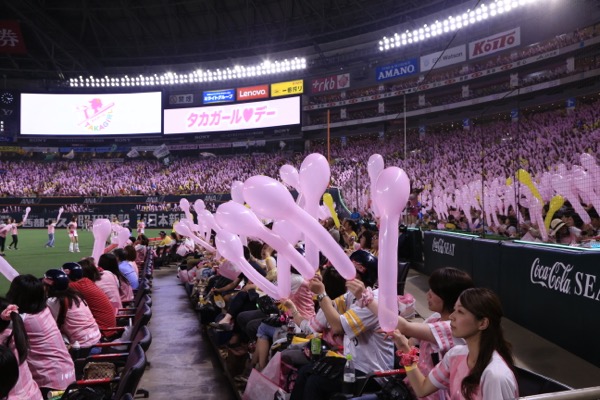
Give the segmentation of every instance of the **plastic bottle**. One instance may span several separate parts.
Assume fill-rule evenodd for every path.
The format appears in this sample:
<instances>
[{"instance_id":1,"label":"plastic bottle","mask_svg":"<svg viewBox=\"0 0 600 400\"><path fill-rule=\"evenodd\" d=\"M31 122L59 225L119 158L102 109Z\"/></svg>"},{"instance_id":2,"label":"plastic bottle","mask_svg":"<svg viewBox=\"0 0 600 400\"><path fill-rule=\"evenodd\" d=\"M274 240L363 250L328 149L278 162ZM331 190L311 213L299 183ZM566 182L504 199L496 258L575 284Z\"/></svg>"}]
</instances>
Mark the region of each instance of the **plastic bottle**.
<instances>
[{"instance_id":1,"label":"plastic bottle","mask_svg":"<svg viewBox=\"0 0 600 400\"><path fill-rule=\"evenodd\" d=\"M291 343L295 334L295 331L296 327L293 318L289 318L287 325L287 339L288 343Z\"/></svg>"},{"instance_id":2,"label":"plastic bottle","mask_svg":"<svg viewBox=\"0 0 600 400\"><path fill-rule=\"evenodd\" d=\"M79 354L80 350L81 347L79 342L77 341L75 341L72 345L71 347L72 357L75 360L79 358Z\"/></svg>"},{"instance_id":3,"label":"plastic bottle","mask_svg":"<svg viewBox=\"0 0 600 400\"><path fill-rule=\"evenodd\" d=\"M343 392L346 394L354 394L354 389L356 378L354 363L351 354L346 355L346 362L344 367L343 380Z\"/></svg>"}]
</instances>

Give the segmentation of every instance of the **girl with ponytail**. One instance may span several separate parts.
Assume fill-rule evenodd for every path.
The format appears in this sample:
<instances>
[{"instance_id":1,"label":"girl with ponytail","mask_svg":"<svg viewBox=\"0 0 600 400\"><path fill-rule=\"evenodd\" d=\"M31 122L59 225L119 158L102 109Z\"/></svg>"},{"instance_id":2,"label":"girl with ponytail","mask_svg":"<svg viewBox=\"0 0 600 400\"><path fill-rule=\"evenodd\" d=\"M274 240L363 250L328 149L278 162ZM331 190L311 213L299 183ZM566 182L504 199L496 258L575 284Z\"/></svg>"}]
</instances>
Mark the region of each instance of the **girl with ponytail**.
<instances>
[{"instance_id":1,"label":"girl with ponytail","mask_svg":"<svg viewBox=\"0 0 600 400\"><path fill-rule=\"evenodd\" d=\"M7 400L20 399L26 399L41 400L42 396L38 386L33 379L27 362L27 358L29 351L29 340L22 320L18 312L18 307L9 303L6 299L0 297L0 345L6 346L14 355L18 364L18 379L16 383L8 393ZM4 375L1 380L5 380Z\"/></svg>"}]
</instances>

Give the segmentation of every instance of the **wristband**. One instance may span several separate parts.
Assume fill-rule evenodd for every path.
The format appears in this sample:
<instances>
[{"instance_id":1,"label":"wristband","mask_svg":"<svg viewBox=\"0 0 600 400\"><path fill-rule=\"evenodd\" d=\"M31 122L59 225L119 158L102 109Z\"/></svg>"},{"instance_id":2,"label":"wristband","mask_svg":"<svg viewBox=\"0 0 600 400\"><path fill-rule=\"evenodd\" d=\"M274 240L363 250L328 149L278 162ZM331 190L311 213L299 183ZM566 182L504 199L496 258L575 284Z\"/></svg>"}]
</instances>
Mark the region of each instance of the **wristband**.
<instances>
[{"instance_id":1,"label":"wristband","mask_svg":"<svg viewBox=\"0 0 600 400\"><path fill-rule=\"evenodd\" d=\"M413 370L417 367L417 365L415 362L414 364L406 366L404 366L405 372L407 372L407 373Z\"/></svg>"},{"instance_id":2,"label":"wristband","mask_svg":"<svg viewBox=\"0 0 600 400\"><path fill-rule=\"evenodd\" d=\"M399 350L395 353L399 358L399 362L401 366L406 367L411 366L419 361L419 352L417 348L413 346L414 347L411 347L410 351L405 353Z\"/></svg>"},{"instance_id":3,"label":"wristband","mask_svg":"<svg viewBox=\"0 0 600 400\"><path fill-rule=\"evenodd\" d=\"M363 292L361 298L357 300L357 305L361 308L369 307L367 306L374 300L374 296L372 291L370 287L367 287Z\"/></svg>"}]
</instances>

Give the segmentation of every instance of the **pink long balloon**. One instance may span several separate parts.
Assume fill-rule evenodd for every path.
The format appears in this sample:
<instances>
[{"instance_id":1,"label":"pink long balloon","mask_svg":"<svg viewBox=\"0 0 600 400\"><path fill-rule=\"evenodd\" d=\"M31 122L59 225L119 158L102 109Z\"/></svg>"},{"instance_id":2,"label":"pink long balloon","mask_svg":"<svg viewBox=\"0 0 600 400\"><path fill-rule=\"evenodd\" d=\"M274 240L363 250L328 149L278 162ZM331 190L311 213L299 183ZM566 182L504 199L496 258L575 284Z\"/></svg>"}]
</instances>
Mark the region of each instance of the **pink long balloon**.
<instances>
[{"instance_id":1,"label":"pink long balloon","mask_svg":"<svg viewBox=\"0 0 600 400\"><path fill-rule=\"evenodd\" d=\"M25 214L22 220L23 223L25 223L25 221L26 221L29 214L31 210L30 206L29 208L28 206L25 211Z\"/></svg>"},{"instance_id":2,"label":"pink long balloon","mask_svg":"<svg viewBox=\"0 0 600 400\"><path fill-rule=\"evenodd\" d=\"M288 298L291 294L291 265L288 259L284 255L279 255L277 262L277 285L281 298ZM298 243L302 235L292 224L284 220L274 222L273 227L273 232L277 234L294 246Z\"/></svg>"},{"instance_id":3,"label":"pink long balloon","mask_svg":"<svg viewBox=\"0 0 600 400\"><path fill-rule=\"evenodd\" d=\"M397 254L398 238L398 231L400 216L407 203L410 192L410 182L405 172L397 167L388 167L382 171L377 180L374 199L381 214L379 240L378 270L379 292L379 308L378 315L381 328L388 333L392 331L397 327L398 313L397 288L398 258Z\"/></svg>"},{"instance_id":4,"label":"pink long balloon","mask_svg":"<svg viewBox=\"0 0 600 400\"><path fill-rule=\"evenodd\" d=\"M290 222L298 229L303 232L306 238L311 238L311 240L331 262L342 276L347 280L355 278L356 271L352 263L342 249L325 229L312 217L305 211L296 205L291 194L280 182L265 176L253 176L244 182L244 197L247 203L254 209L274 220L285 220ZM314 272L319 266L310 264Z\"/></svg>"},{"instance_id":5,"label":"pink long balloon","mask_svg":"<svg viewBox=\"0 0 600 400\"><path fill-rule=\"evenodd\" d=\"M283 182L289 186L300 192L300 180L298 170L291 165L287 164L282 166L281 166L279 170L279 174Z\"/></svg>"},{"instance_id":6,"label":"pink long balloon","mask_svg":"<svg viewBox=\"0 0 600 400\"><path fill-rule=\"evenodd\" d=\"M214 247L207 243L196 235L186 224L181 221L174 223L174 228L177 233L183 236L189 237L197 244L203 247L212 252L216 251Z\"/></svg>"},{"instance_id":7,"label":"pink long balloon","mask_svg":"<svg viewBox=\"0 0 600 400\"><path fill-rule=\"evenodd\" d=\"M238 236L225 230L221 230L216 236L215 241L220 254L242 270L244 274L262 290L268 295L275 299L280 299L279 293L276 287L258 272L247 262L243 256L243 246Z\"/></svg>"},{"instance_id":8,"label":"pink long balloon","mask_svg":"<svg viewBox=\"0 0 600 400\"><path fill-rule=\"evenodd\" d=\"M93 247L92 256L97 263L100 256L104 253L105 244L107 239L111 233L112 227L111 222L107 219L95 219L92 226L92 231L94 238L94 243Z\"/></svg>"},{"instance_id":9,"label":"pink long balloon","mask_svg":"<svg viewBox=\"0 0 600 400\"><path fill-rule=\"evenodd\" d=\"M184 212L187 219L192 220L192 216L190 212L190 204L188 200L184 198L183 198L181 199L180 200L180 207Z\"/></svg>"},{"instance_id":10,"label":"pink long balloon","mask_svg":"<svg viewBox=\"0 0 600 400\"><path fill-rule=\"evenodd\" d=\"M234 280L240 275L241 271L239 268L230 261L226 260L220 265L219 270L219 274L229 279Z\"/></svg>"},{"instance_id":11,"label":"pink long balloon","mask_svg":"<svg viewBox=\"0 0 600 400\"><path fill-rule=\"evenodd\" d=\"M315 271L304 257L299 254L290 243L278 235L266 228L248 208L232 201L229 201L219 206L215 217L218 224L228 231L240 235L246 235L259 238L273 247L278 253L288 259L307 280L314 276Z\"/></svg>"},{"instance_id":12,"label":"pink long balloon","mask_svg":"<svg viewBox=\"0 0 600 400\"><path fill-rule=\"evenodd\" d=\"M0 273L5 276L8 281L12 282L12 281L15 277L19 275L19 273L8 263L4 257L0 257Z\"/></svg>"},{"instance_id":13,"label":"pink long balloon","mask_svg":"<svg viewBox=\"0 0 600 400\"><path fill-rule=\"evenodd\" d=\"M384 169L384 162L383 157L379 154L374 154L369 157L367 168L370 181L370 192L372 203L372 210L375 216L379 217L380 214L376 204L373 200L376 186L376 182L379 175Z\"/></svg>"},{"instance_id":14,"label":"pink long balloon","mask_svg":"<svg viewBox=\"0 0 600 400\"><path fill-rule=\"evenodd\" d=\"M232 182L231 189L231 197L234 202L244 205L243 190L243 182L237 180Z\"/></svg>"},{"instance_id":15,"label":"pink long balloon","mask_svg":"<svg viewBox=\"0 0 600 400\"><path fill-rule=\"evenodd\" d=\"M324 156L318 153L314 153L307 156L302 162L299 174L299 180L302 194L304 201L304 209L315 221L318 217L320 201L323 194L329 185L331 174L329 164ZM318 247L313 238L305 236L306 246L306 257L310 264L316 269L319 261Z\"/></svg>"},{"instance_id":16,"label":"pink long balloon","mask_svg":"<svg viewBox=\"0 0 600 400\"><path fill-rule=\"evenodd\" d=\"M57 224L60 220L60 218L64 210L63 206L62 208L61 206L59 209L59 212L57 216L56 220Z\"/></svg>"},{"instance_id":17,"label":"pink long balloon","mask_svg":"<svg viewBox=\"0 0 600 400\"><path fill-rule=\"evenodd\" d=\"M131 233L129 229L123 227L119 227L117 240L118 246L123 249L126 245L128 240L131 235Z\"/></svg>"}]
</instances>

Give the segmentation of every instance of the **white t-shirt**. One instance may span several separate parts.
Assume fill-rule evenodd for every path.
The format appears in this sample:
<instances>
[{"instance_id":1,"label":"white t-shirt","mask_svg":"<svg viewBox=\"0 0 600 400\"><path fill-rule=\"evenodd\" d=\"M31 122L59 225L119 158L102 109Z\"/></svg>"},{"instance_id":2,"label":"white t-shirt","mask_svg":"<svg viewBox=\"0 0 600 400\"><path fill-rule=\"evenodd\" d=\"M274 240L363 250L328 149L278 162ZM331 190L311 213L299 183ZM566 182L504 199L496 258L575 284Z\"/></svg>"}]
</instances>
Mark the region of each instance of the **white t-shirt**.
<instances>
[{"instance_id":1,"label":"white t-shirt","mask_svg":"<svg viewBox=\"0 0 600 400\"><path fill-rule=\"evenodd\" d=\"M490 362L483 372L481 377L480 384L472 400L484 400L493 399L495 400L514 399L518 398L518 388L515 376L506 363L495 350L490 361ZM453 348L445 355L443 359L429 374L429 379L437 388L448 390L451 399L455 400L463 399L461 392L461 387L462 381L470 372L467 364L468 348L465 344Z\"/></svg>"}]
</instances>

